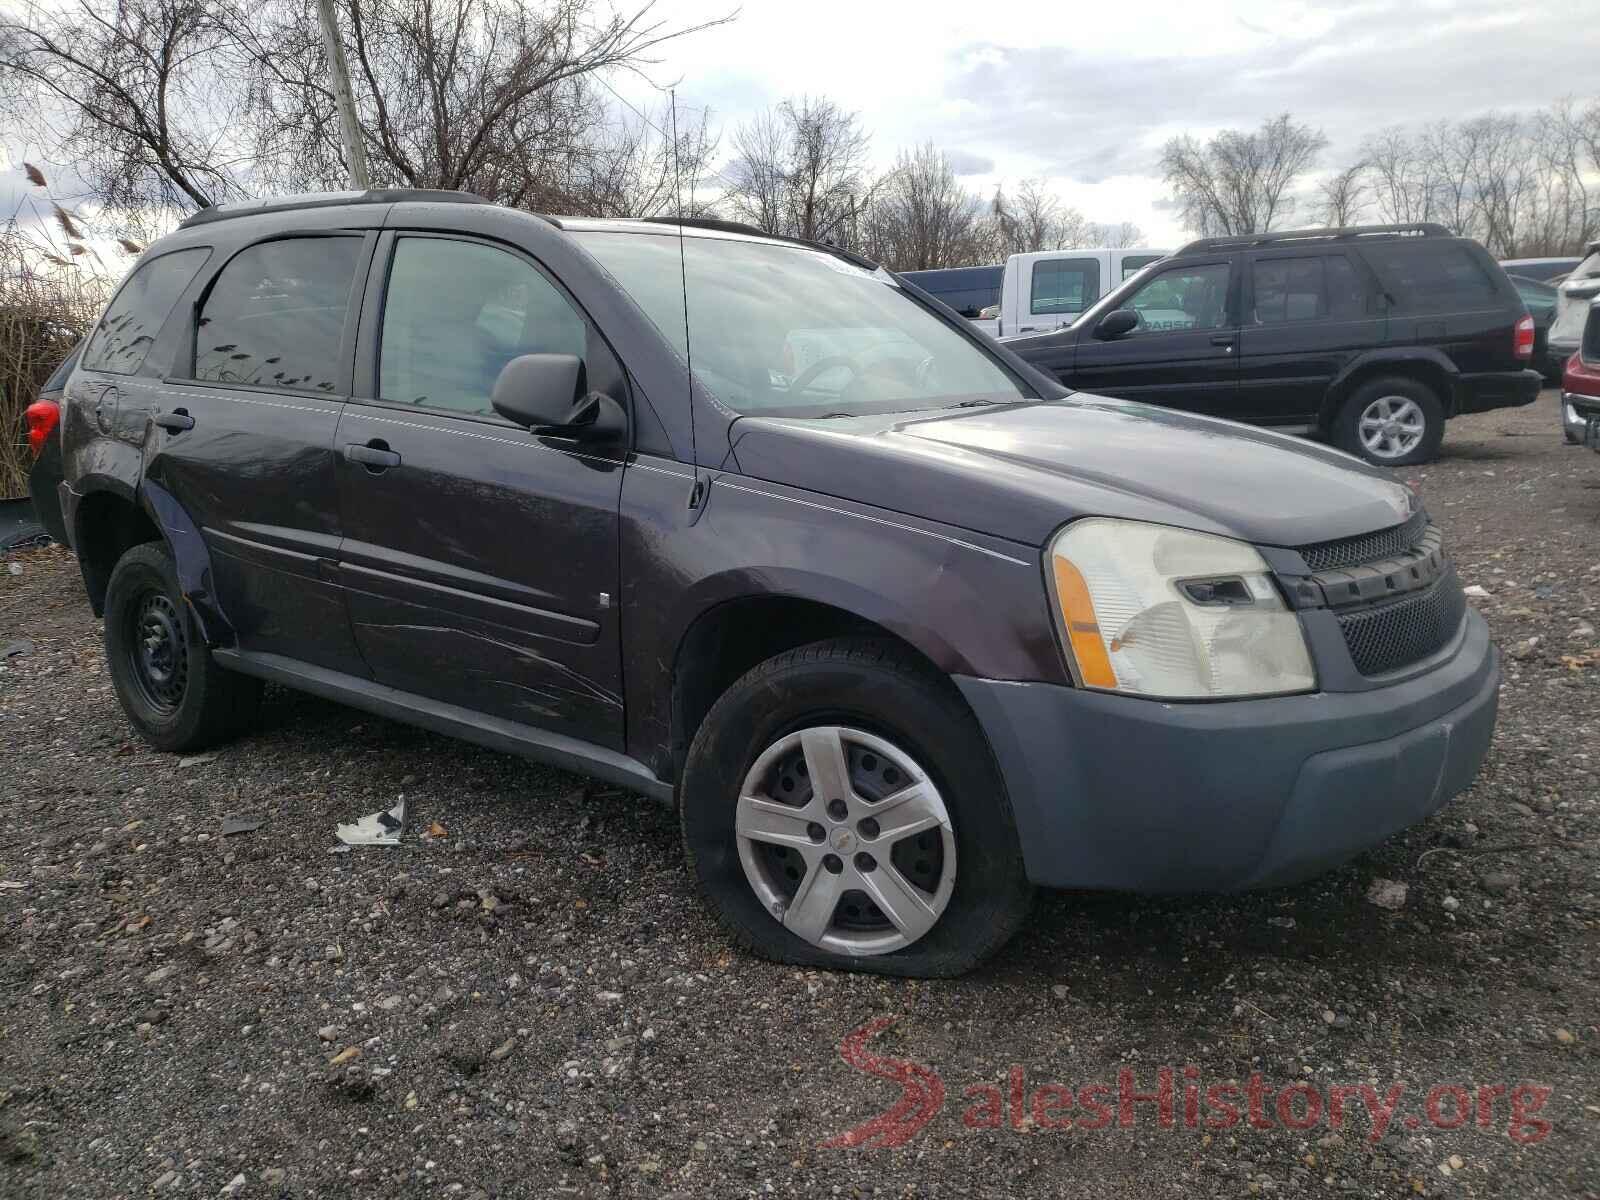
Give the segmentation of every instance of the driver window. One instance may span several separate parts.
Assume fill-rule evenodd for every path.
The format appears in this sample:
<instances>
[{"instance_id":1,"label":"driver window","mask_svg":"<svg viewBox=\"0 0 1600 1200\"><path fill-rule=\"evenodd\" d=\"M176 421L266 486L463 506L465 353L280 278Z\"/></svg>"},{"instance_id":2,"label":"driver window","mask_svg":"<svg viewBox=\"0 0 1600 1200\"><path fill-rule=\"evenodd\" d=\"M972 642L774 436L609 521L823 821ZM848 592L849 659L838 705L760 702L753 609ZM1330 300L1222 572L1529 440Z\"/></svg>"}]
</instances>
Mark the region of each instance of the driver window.
<instances>
[{"instance_id":1,"label":"driver window","mask_svg":"<svg viewBox=\"0 0 1600 1200\"><path fill-rule=\"evenodd\" d=\"M484 416L493 412L490 396L500 370L513 358L532 353L586 354L586 323L563 294L528 262L506 251L476 243L436 238L408 237L397 241L384 302L379 368L379 395L383 400Z\"/></svg>"},{"instance_id":2,"label":"driver window","mask_svg":"<svg viewBox=\"0 0 1600 1200\"><path fill-rule=\"evenodd\" d=\"M1136 336L1188 330L1220 328L1228 324L1228 296L1230 269L1225 263L1195 266L1176 267L1155 276L1138 290L1124 306L1139 316L1139 323L1129 336Z\"/></svg>"}]
</instances>

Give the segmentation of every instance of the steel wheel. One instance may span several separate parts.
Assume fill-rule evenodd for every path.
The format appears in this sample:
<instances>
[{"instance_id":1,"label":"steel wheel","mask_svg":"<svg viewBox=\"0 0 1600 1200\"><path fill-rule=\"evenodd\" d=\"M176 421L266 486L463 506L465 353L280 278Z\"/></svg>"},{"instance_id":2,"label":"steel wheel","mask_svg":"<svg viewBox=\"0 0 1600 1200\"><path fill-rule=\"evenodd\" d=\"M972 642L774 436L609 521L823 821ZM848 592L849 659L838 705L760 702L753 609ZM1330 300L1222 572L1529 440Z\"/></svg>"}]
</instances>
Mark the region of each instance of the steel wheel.
<instances>
[{"instance_id":1,"label":"steel wheel","mask_svg":"<svg viewBox=\"0 0 1600 1200\"><path fill-rule=\"evenodd\" d=\"M1409 453L1420 443L1426 432L1426 416L1414 399L1400 395L1387 395L1374 400L1363 409L1358 420L1358 434L1365 449L1374 459L1387 460L1398 459Z\"/></svg>"},{"instance_id":2,"label":"steel wheel","mask_svg":"<svg viewBox=\"0 0 1600 1200\"><path fill-rule=\"evenodd\" d=\"M880 737L847 727L819 726L790 733L765 750L746 774L737 804L736 832L743 873L765 910L791 931L818 948L855 956L884 955L912 944L934 928L949 902L956 877L956 846L950 818L936 786L923 769L904 752Z\"/></svg>"},{"instance_id":3,"label":"steel wheel","mask_svg":"<svg viewBox=\"0 0 1600 1200\"><path fill-rule=\"evenodd\" d=\"M131 627L127 643L132 677L147 703L158 712L174 713L182 703L188 679L188 655L184 615L164 592L150 588L129 609Z\"/></svg>"}]
</instances>

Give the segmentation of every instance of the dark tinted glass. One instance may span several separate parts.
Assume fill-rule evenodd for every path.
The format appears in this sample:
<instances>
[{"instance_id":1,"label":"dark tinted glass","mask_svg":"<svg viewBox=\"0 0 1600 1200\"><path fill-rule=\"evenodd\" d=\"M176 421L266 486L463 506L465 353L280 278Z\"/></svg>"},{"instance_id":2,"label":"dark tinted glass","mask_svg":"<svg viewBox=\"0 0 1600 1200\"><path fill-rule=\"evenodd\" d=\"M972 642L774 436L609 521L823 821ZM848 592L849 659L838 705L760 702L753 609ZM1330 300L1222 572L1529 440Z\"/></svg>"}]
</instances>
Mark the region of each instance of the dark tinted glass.
<instances>
[{"instance_id":1,"label":"dark tinted glass","mask_svg":"<svg viewBox=\"0 0 1600 1200\"><path fill-rule=\"evenodd\" d=\"M168 253L141 263L113 299L97 328L83 360L86 369L129 375L139 370L175 303L211 253L209 249L199 247Z\"/></svg>"},{"instance_id":2,"label":"dark tinted glass","mask_svg":"<svg viewBox=\"0 0 1600 1200\"><path fill-rule=\"evenodd\" d=\"M901 272L900 277L927 292L966 317L977 317L982 308L999 303L1003 269L999 267L983 267Z\"/></svg>"},{"instance_id":3,"label":"dark tinted glass","mask_svg":"<svg viewBox=\"0 0 1600 1200\"><path fill-rule=\"evenodd\" d=\"M1317 319L1324 315L1324 265L1321 257L1258 260L1253 264L1254 318L1256 324L1273 324Z\"/></svg>"},{"instance_id":4,"label":"dark tinted glass","mask_svg":"<svg viewBox=\"0 0 1600 1200\"><path fill-rule=\"evenodd\" d=\"M1419 240L1410 242L1375 242L1362 247L1362 252L1372 264L1400 310L1418 312L1443 312L1489 306L1496 302L1495 285L1487 270L1465 246L1457 243Z\"/></svg>"},{"instance_id":5,"label":"dark tinted glass","mask_svg":"<svg viewBox=\"0 0 1600 1200\"><path fill-rule=\"evenodd\" d=\"M1100 269L1098 259L1081 259L1040 260L1033 265L1030 310L1031 314L1075 314L1081 312L1098 298Z\"/></svg>"},{"instance_id":6,"label":"dark tinted glass","mask_svg":"<svg viewBox=\"0 0 1600 1200\"><path fill-rule=\"evenodd\" d=\"M60 365L53 371L40 390L42 394L63 392L68 379L81 354L84 345L81 341L74 345Z\"/></svg>"},{"instance_id":7,"label":"dark tinted glass","mask_svg":"<svg viewBox=\"0 0 1600 1200\"><path fill-rule=\"evenodd\" d=\"M1342 256L1330 256L1325 261L1328 316L1337 319L1350 319L1367 315L1368 309L1367 282L1355 266Z\"/></svg>"},{"instance_id":8,"label":"dark tinted glass","mask_svg":"<svg viewBox=\"0 0 1600 1200\"><path fill-rule=\"evenodd\" d=\"M508 252L471 242L408 237L397 242L386 295L380 355L380 396L386 400L476 414L492 414L491 393L500 371L511 359L527 353L585 355L587 328L582 317L560 291L528 262Z\"/></svg>"},{"instance_id":9,"label":"dark tinted glass","mask_svg":"<svg viewBox=\"0 0 1600 1200\"><path fill-rule=\"evenodd\" d=\"M196 337L194 374L196 379L247 386L321 392L338 392L338 360L349 297L362 244L360 237L291 238L261 244L242 251L225 266L202 306Z\"/></svg>"}]
</instances>

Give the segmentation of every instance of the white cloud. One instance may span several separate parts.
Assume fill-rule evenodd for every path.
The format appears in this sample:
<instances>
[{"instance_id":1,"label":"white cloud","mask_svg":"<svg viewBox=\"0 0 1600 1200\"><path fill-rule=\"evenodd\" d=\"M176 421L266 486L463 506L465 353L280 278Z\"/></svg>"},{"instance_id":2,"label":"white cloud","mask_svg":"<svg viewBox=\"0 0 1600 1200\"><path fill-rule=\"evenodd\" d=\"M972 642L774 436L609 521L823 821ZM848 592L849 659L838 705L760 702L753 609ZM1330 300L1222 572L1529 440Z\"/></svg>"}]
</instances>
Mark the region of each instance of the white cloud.
<instances>
[{"instance_id":1,"label":"white cloud","mask_svg":"<svg viewBox=\"0 0 1600 1200\"><path fill-rule=\"evenodd\" d=\"M898 149L931 140L958 158L966 185L982 192L1043 174L1093 221L1135 221L1160 245L1180 238L1154 165L1163 141L1181 131L1203 136L1225 127L1251 127L1281 110L1326 130L1331 142L1326 165L1353 153L1362 136L1377 129L1485 111L1540 107L1589 85L1600 50L1600 28L1595 1L1509 6L1502 0L1369 0L1317 3L1302 0L1238 0L1221 6L1184 0L1143 0L1138 6L925 0L916 3L851 0L746 0L735 23L668 45L652 75L659 82L676 81L680 105L711 106L714 120L730 127L786 96L825 94L860 114L880 166L890 163ZM693 23L729 10L714 0L671 0L655 11L672 22ZM646 84L619 79L615 85L636 102L652 98Z\"/></svg>"}]
</instances>

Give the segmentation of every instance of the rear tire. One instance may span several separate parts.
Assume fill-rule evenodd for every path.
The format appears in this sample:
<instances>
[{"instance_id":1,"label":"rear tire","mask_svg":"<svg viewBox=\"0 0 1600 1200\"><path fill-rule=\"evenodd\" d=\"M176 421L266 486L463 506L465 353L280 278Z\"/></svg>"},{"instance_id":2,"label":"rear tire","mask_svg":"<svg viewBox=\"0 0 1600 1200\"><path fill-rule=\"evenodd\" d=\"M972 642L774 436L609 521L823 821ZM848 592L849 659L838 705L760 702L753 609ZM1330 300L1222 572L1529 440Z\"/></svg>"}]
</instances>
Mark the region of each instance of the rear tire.
<instances>
[{"instance_id":1,"label":"rear tire","mask_svg":"<svg viewBox=\"0 0 1600 1200\"><path fill-rule=\"evenodd\" d=\"M713 706L692 741L681 783L680 815L688 867L700 894L739 946L778 962L919 977L952 976L967 971L1004 946L1025 920L1032 898L1004 785L980 728L950 682L903 649L877 639L849 638L814 643L769 659L740 678ZM840 788L829 788L827 772L808 768L828 746L838 746ZM772 842L757 822L772 819Z\"/></svg>"},{"instance_id":2,"label":"rear tire","mask_svg":"<svg viewBox=\"0 0 1600 1200\"><path fill-rule=\"evenodd\" d=\"M182 596L171 555L162 543L137 544L122 555L112 572L106 594L104 627L107 662L116 693L128 718L142 736L161 751L178 752L201 749L236 736L254 722L262 692L262 681L222 669L212 658Z\"/></svg>"},{"instance_id":3,"label":"rear tire","mask_svg":"<svg viewBox=\"0 0 1600 1200\"><path fill-rule=\"evenodd\" d=\"M1362 384L1344 401L1335 418L1332 431L1337 446L1377 466L1399 467L1432 461L1436 457L1444 434L1445 418L1442 403L1430 387L1410 377L1397 376L1374 379Z\"/></svg>"}]
</instances>

